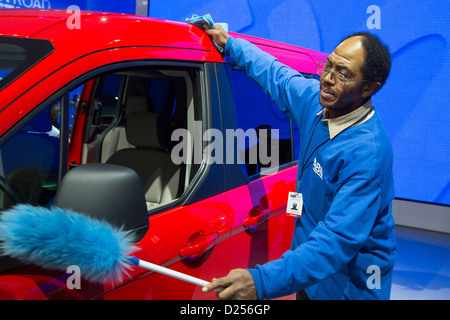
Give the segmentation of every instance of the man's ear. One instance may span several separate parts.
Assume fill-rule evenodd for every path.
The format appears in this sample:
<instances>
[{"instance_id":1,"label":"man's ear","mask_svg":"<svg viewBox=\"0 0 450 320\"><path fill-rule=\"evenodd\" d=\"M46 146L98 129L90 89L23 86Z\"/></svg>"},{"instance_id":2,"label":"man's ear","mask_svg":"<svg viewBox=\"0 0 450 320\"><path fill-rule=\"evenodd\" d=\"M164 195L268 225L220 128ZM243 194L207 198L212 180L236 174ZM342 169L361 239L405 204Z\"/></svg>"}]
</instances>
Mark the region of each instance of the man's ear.
<instances>
[{"instance_id":1,"label":"man's ear","mask_svg":"<svg viewBox=\"0 0 450 320\"><path fill-rule=\"evenodd\" d=\"M363 89L362 95L365 99L366 98L372 95L378 91L381 87L381 83L379 82L375 82L371 81L371 82L366 83Z\"/></svg>"}]
</instances>

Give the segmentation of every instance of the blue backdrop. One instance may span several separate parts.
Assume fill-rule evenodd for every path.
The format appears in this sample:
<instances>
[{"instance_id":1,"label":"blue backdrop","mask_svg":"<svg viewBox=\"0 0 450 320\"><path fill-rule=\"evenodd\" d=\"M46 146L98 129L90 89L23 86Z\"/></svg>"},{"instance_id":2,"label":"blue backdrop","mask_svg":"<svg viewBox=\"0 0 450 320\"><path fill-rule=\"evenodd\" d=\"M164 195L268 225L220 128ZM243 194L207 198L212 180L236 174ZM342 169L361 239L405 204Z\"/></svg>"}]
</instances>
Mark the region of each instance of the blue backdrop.
<instances>
[{"instance_id":1,"label":"blue backdrop","mask_svg":"<svg viewBox=\"0 0 450 320\"><path fill-rule=\"evenodd\" d=\"M390 48L393 60L391 75L385 87L374 96L374 105L380 113L392 141L395 156L394 171L397 198L450 205L450 115L448 81L450 73L449 49L450 33L450 1L384 0L357 1L351 0L334 1L316 0L176 0L149 0L149 16L182 22L194 13L200 15L210 13L216 22L227 22L231 31L262 37L330 53L343 37L357 31L369 31L379 36ZM9 6L66 8L72 4L77 4L82 9L129 13L135 13L135 1L101 0L0 0L0 8Z\"/></svg>"},{"instance_id":2,"label":"blue backdrop","mask_svg":"<svg viewBox=\"0 0 450 320\"><path fill-rule=\"evenodd\" d=\"M183 21L194 13L202 15L210 12L215 22L228 22L229 30L309 48L330 54L343 37L357 31L369 31L379 36L389 47L392 55L393 63L391 74L385 87L375 95L373 101L383 120L391 139L395 155L394 172L397 198L401 198L450 205L450 109L449 105L450 95L447 84L450 73L450 65L448 44L450 40L450 1L375 0L365 1L344 0L340 1L310 0L220 0L209 1L191 0L172 0L169 5L165 0L153 1L149 4L149 16L179 21Z\"/></svg>"}]
</instances>

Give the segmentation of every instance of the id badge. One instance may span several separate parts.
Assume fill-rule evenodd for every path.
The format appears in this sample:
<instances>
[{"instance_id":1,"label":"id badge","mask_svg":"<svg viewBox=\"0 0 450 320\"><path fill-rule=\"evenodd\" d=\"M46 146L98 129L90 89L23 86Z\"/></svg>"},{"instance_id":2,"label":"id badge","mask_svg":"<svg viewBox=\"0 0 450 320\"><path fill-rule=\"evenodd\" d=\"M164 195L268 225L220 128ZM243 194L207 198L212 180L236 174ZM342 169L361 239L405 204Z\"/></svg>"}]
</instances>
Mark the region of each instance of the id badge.
<instances>
[{"instance_id":1,"label":"id badge","mask_svg":"<svg viewBox=\"0 0 450 320\"><path fill-rule=\"evenodd\" d=\"M303 198L301 193L293 192L289 192L287 206L286 212L288 216L291 216L300 218L302 214L303 202Z\"/></svg>"}]
</instances>

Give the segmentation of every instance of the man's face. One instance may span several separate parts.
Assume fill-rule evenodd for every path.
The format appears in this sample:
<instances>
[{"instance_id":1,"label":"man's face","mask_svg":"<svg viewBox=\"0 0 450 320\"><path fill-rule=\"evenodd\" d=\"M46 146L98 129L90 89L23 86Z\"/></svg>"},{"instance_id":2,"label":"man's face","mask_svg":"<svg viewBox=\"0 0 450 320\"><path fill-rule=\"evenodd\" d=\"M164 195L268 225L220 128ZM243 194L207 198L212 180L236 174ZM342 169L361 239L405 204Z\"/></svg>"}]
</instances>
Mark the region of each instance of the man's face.
<instances>
[{"instance_id":1,"label":"man's face","mask_svg":"<svg viewBox=\"0 0 450 320\"><path fill-rule=\"evenodd\" d=\"M339 116L345 114L354 110L362 105L367 96L362 92L366 82L349 82L345 83L339 81L336 72L339 72L344 75L349 79L354 80L364 80L361 68L364 61L364 49L363 49L360 36L355 36L348 39L341 43L330 55L327 60L327 64L334 70L327 73L323 72L320 78L320 95L319 100L321 105L329 110L331 116Z\"/></svg>"}]
</instances>

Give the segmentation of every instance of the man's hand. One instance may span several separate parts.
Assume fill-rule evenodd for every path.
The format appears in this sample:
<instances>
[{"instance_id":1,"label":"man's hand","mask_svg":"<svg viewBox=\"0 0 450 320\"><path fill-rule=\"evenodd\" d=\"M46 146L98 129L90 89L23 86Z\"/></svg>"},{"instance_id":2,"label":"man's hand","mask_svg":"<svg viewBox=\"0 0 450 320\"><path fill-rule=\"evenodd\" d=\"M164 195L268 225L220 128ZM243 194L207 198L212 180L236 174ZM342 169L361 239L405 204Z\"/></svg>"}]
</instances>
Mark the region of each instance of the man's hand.
<instances>
[{"instance_id":1,"label":"man's hand","mask_svg":"<svg viewBox=\"0 0 450 320\"><path fill-rule=\"evenodd\" d=\"M222 300L257 300L258 298L254 282L252 277L249 271L245 269L234 269L229 272L227 276L218 279L214 279L209 283L202 289L205 293L213 290L218 289L217 297ZM219 289L224 288L221 290Z\"/></svg>"},{"instance_id":2,"label":"man's hand","mask_svg":"<svg viewBox=\"0 0 450 320\"><path fill-rule=\"evenodd\" d=\"M215 24L215 29L208 28L210 27L206 24L202 27L204 27L205 32L215 40L218 45L224 48L229 37L228 33L219 25L221 24Z\"/></svg>"}]
</instances>

